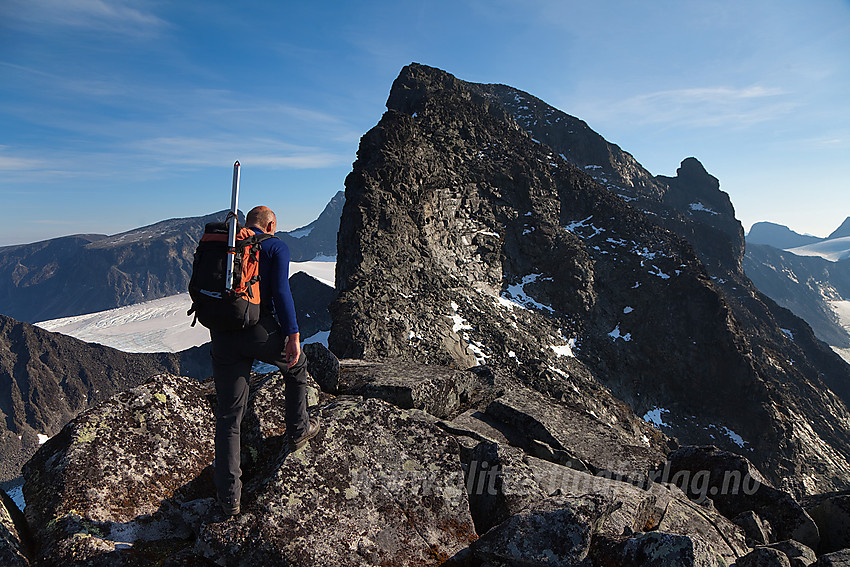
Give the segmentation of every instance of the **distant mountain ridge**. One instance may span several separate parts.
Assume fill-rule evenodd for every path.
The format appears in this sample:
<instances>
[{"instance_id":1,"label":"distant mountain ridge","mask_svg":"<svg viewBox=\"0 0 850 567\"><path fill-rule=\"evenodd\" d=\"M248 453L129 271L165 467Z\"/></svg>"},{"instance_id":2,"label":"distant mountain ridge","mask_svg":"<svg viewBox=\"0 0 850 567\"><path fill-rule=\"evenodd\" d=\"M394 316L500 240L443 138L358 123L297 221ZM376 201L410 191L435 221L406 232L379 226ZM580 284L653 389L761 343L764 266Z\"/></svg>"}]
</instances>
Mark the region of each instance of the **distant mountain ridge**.
<instances>
[{"instance_id":1,"label":"distant mountain ridge","mask_svg":"<svg viewBox=\"0 0 850 567\"><path fill-rule=\"evenodd\" d=\"M227 210L205 216L171 219L115 235L75 235L29 244L0 247L0 313L21 321L35 322L101 311L185 292L188 286L195 248L206 223L225 220ZM277 232L277 236L289 245L292 261L306 261L318 257L331 257L335 255L338 220L344 198L339 191L315 221L291 233L304 234L299 239L288 232ZM244 217L240 211L239 221L244 223Z\"/></svg>"},{"instance_id":2,"label":"distant mountain ridge","mask_svg":"<svg viewBox=\"0 0 850 567\"><path fill-rule=\"evenodd\" d=\"M287 244L291 251L292 261L300 262L323 258L332 258L336 256L336 243L340 217L345 199L343 191L338 191L322 211L317 219L302 227L288 232L280 232L276 235Z\"/></svg>"},{"instance_id":3,"label":"distant mountain ridge","mask_svg":"<svg viewBox=\"0 0 850 567\"><path fill-rule=\"evenodd\" d=\"M799 234L782 225L767 222L755 223L747 237L747 245L744 263L746 273L761 292L802 318L811 326L816 336L831 346L850 363L850 328L839 316L841 302L850 302L850 237L846 236L850 229L850 216L828 238L818 238Z\"/></svg>"},{"instance_id":4,"label":"distant mountain ridge","mask_svg":"<svg viewBox=\"0 0 850 567\"><path fill-rule=\"evenodd\" d=\"M786 226L770 222L758 222L753 224L746 237L747 244L767 245L780 249L787 249L814 243L819 242L825 239L813 236L800 234Z\"/></svg>"}]
</instances>

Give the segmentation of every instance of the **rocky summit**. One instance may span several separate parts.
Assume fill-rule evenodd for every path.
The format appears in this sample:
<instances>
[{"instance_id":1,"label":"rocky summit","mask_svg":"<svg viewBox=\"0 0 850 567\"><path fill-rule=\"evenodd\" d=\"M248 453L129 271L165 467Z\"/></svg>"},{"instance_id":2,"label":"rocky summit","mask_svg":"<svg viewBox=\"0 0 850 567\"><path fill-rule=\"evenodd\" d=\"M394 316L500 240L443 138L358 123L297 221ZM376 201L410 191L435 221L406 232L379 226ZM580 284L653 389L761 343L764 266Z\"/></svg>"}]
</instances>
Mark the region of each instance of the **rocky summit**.
<instances>
[{"instance_id":1,"label":"rocky summit","mask_svg":"<svg viewBox=\"0 0 850 567\"><path fill-rule=\"evenodd\" d=\"M382 120L362 138L357 160L348 178L337 243L337 298L332 302L329 347L307 345L311 410L323 428L304 448L291 453L285 440L283 380L279 373L254 375L242 432L243 492L240 515L226 519L218 509L212 482L214 391L212 384L165 373L80 414L40 448L24 469L25 518L5 499L3 552L12 565L447 566L451 567L676 565L835 565L850 556L846 535L850 450L847 366L813 336L807 325L757 292L742 273L743 233L727 196L696 158L685 159L674 178L652 176L625 152L609 143L583 123L510 86L469 84L437 69L414 64L404 68L392 88Z\"/></svg>"},{"instance_id":2,"label":"rocky summit","mask_svg":"<svg viewBox=\"0 0 850 567\"><path fill-rule=\"evenodd\" d=\"M633 446L659 451L669 443L662 433L689 444L714 444L746 455L775 484L797 495L843 488L850 482L850 433L847 408L850 368L814 336L806 324L759 293L744 275L741 265L744 251L743 232L726 193L695 158L684 159L676 177L653 177L630 156L594 133L583 123L512 87L466 83L443 71L412 64L395 80L382 121L362 138L357 160L346 181L346 199L338 237L337 299L332 305L331 350L341 357L400 358L463 368L486 363L505 383L521 385L610 426ZM659 432L636 415L656 421Z\"/></svg>"}]
</instances>

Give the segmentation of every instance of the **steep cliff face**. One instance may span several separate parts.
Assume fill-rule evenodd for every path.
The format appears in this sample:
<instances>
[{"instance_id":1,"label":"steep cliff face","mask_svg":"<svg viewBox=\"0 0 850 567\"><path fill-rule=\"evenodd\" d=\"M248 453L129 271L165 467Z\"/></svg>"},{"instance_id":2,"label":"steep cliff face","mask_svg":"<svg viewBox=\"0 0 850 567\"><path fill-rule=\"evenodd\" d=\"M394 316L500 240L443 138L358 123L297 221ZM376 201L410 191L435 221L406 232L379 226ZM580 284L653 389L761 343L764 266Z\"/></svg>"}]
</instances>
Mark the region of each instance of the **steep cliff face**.
<instances>
[{"instance_id":1,"label":"steep cliff face","mask_svg":"<svg viewBox=\"0 0 850 567\"><path fill-rule=\"evenodd\" d=\"M467 367L486 363L505 381L518 381L564 403L573 404L625 433L637 446L645 434L645 424L634 416L654 412L663 431L687 443L713 443L744 452L777 482L800 494L850 483L850 443L847 407L823 382L838 384L850 379L846 368L824 366L812 353L819 347L802 332L796 343L782 331L777 319L786 317L755 291L742 272L743 233L726 194L695 159L685 159L675 178L652 177L627 154L593 134L585 124L509 87L469 84L436 69L411 64L395 80L382 121L363 137L354 169L346 181L346 200L338 236L337 300L332 306L331 349L341 357L408 359ZM522 122L516 117L519 108L528 114Z\"/></svg>"}]
</instances>

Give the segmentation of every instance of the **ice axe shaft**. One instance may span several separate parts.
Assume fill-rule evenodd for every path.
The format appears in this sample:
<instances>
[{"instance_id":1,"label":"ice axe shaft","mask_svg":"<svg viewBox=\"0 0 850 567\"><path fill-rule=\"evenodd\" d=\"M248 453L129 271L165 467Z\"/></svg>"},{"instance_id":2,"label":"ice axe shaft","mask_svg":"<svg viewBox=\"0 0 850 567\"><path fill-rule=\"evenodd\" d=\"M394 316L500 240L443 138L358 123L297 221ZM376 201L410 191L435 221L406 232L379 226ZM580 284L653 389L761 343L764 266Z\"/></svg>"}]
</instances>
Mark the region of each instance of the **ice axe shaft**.
<instances>
[{"instance_id":1,"label":"ice axe shaft","mask_svg":"<svg viewBox=\"0 0 850 567\"><path fill-rule=\"evenodd\" d=\"M231 293L233 289L233 284L237 220L238 195L239 191L240 175L240 163L236 161L233 167L232 198L231 199L231 211L228 217L228 244L227 255L226 290Z\"/></svg>"}]
</instances>

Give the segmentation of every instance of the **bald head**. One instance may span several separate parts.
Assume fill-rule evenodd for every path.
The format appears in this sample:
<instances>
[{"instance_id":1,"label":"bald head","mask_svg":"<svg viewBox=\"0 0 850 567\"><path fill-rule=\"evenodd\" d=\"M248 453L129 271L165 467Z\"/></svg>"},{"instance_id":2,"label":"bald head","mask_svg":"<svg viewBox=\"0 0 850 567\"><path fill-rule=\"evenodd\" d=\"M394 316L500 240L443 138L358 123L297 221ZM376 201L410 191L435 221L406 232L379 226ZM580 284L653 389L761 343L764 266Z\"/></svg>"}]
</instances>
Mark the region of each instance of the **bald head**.
<instances>
[{"instance_id":1,"label":"bald head","mask_svg":"<svg viewBox=\"0 0 850 567\"><path fill-rule=\"evenodd\" d=\"M276 227L276 215L271 209L265 206L257 206L250 210L246 217L246 225L249 227L256 227L269 234L274 234Z\"/></svg>"}]
</instances>

